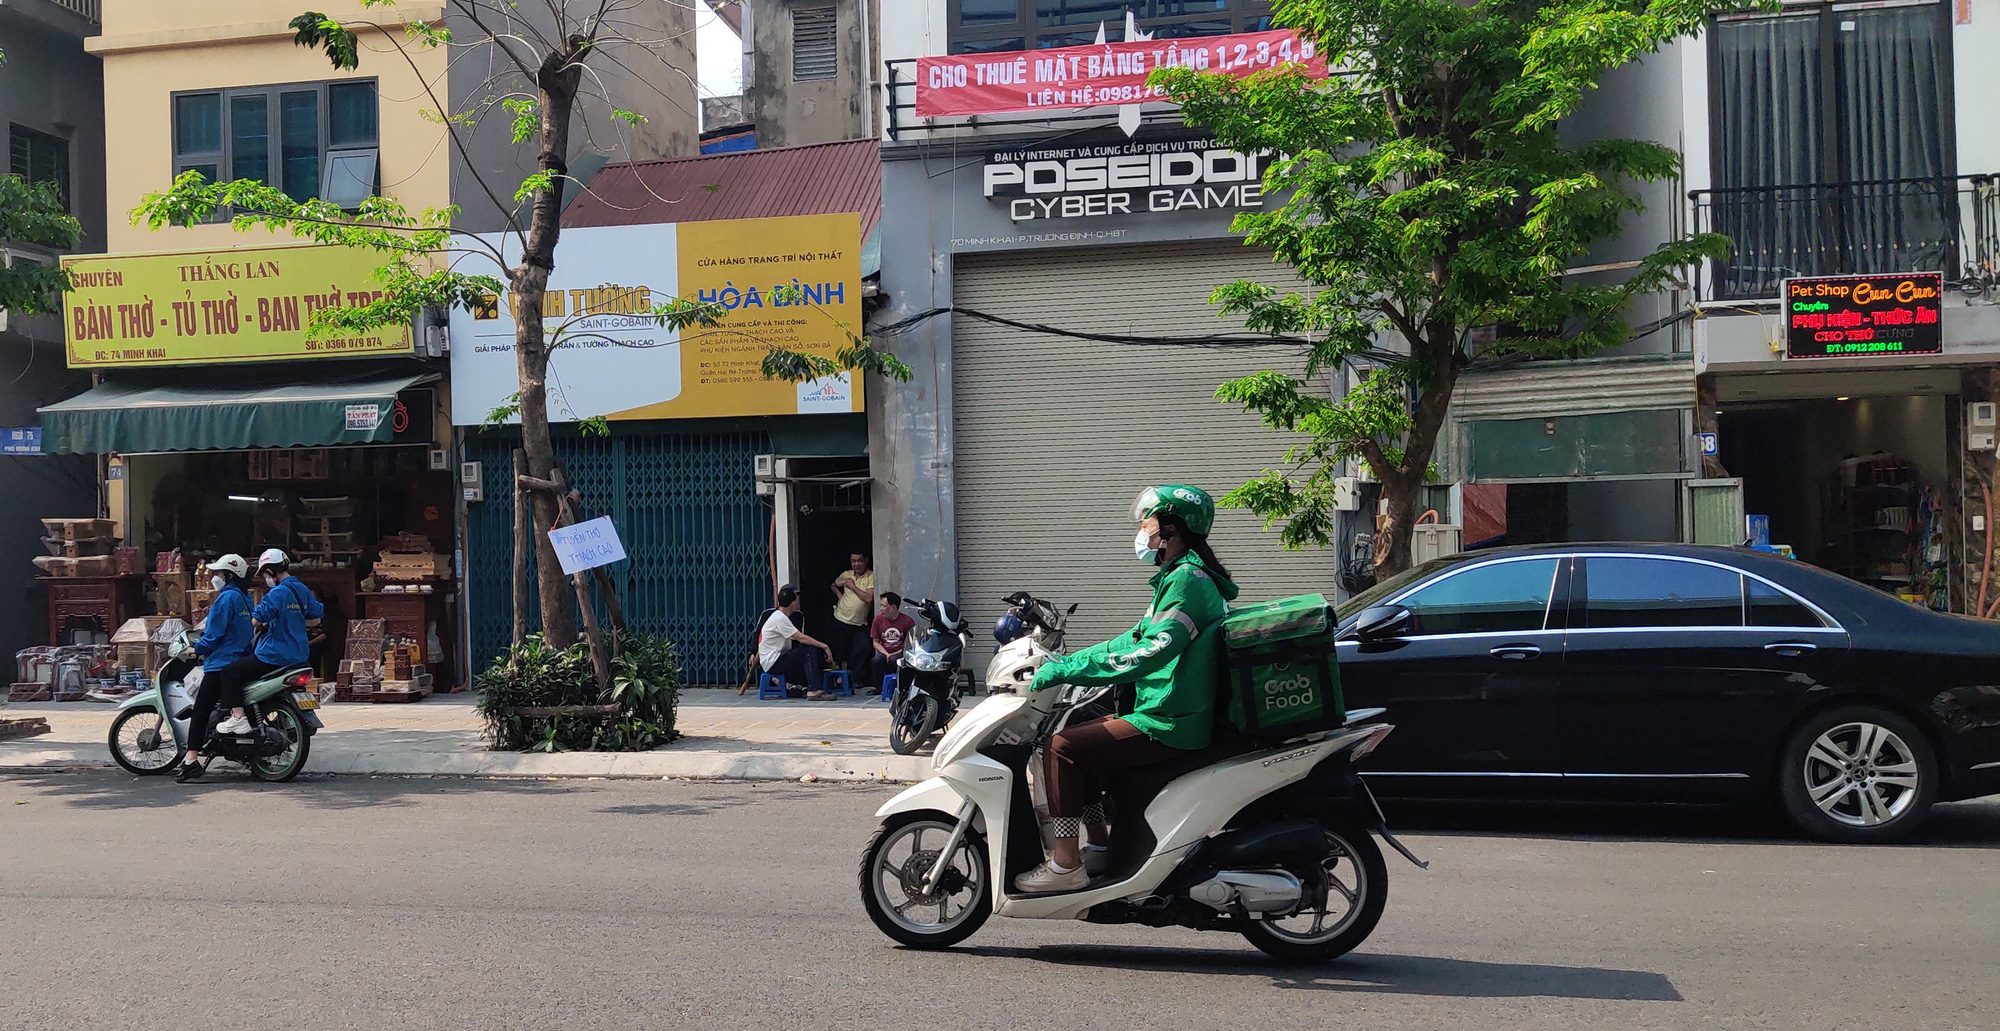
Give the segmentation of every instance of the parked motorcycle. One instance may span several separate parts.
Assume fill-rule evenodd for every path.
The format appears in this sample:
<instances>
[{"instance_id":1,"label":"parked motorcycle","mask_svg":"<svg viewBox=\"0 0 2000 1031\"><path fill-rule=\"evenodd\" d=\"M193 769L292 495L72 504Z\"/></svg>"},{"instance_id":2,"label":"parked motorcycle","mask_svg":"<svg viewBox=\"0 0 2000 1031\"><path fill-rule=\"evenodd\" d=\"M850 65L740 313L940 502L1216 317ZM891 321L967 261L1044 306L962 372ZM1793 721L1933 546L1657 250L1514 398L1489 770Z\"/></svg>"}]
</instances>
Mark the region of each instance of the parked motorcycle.
<instances>
[{"instance_id":1,"label":"parked motorcycle","mask_svg":"<svg viewBox=\"0 0 2000 1031\"><path fill-rule=\"evenodd\" d=\"M312 736L323 726L316 713L320 699L306 688L313 676L310 667L302 666L273 673L245 687L245 710L252 726L251 733L218 736L213 730L229 713L219 705L212 714L203 755L242 764L259 780L284 783L299 775L307 760ZM108 742L114 760L128 772L144 776L165 774L177 768L186 757L194 699L188 678L201 664L190 648L191 635L184 635L158 672L152 689L125 700L109 731Z\"/></svg>"},{"instance_id":2,"label":"parked motorcycle","mask_svg":"<svg viewBox=\"0 0 2000 1031\"><path fill-rule=\"evenodd\" d=\"M1238 737L1219 740L1209 749L1116 775L1107 784L1113 825L1108 869L1079 891L1017 894L1012 881L1043 860L1049 836L1027 773L1051 736L1086 709L1101 709L1107 688L1031 687L1034 670L1056 653L1030 635L996 654L988 685L993 693L947 732L935 751L936 776L903 792L877 811L882 823L861 856L860 885L865 910L887 937L912 948L946 948L972 935L991 914L1028 919L1071 919L1238 932L1267 954L1291 961L1332 959L1357 947L1376 927L1386 902L1387 868L1371 831L1419 867L1426 866L1391 836L1379 806L1353 768L1393 730L1374 709L1351 712L1342 727L1279 740Z\"/></svg>"},{"instance_id":3,"label":"parked motorcycle","mask_svg":"<svg viewBox=\"0 0 2000 1031\"><path fill-rule=\"evenodd\" d=\"M955 716L960 699L972 689L971 672L964 667L964 652L968 642L968 625L955 602L927 600L918 602L918 611L928 624L925 634L907 643L898 660L895 692L891 700L889 742L893 751L904 756L915 752Z\"/></svg>"}]
</instances>

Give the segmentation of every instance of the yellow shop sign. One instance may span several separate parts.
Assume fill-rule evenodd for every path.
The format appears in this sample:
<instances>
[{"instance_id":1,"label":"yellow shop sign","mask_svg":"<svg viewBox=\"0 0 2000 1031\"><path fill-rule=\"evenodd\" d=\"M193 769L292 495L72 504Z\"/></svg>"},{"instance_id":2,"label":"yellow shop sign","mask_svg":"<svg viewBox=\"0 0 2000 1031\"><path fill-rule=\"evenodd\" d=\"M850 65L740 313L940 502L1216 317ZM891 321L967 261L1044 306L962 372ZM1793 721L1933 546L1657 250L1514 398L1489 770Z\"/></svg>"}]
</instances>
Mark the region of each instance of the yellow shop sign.
<instances>
[{"instance_id":1,"label":"yellow shop sign","mask_svg":"<svg viewBox=\"0 0 2000 1031\"><path fill-rule=\"evenodd\" d=\"M80 256L63 259L74 288L65 294L65 324L70 367L174 365L410 354L412 344L408 326L387 327L361 336L313 339L306 332L313 313L325 308L363 306L381 298L381 289L373 274L384 256L370 250L312 245L146 254Z\"/></svg>"}]
</instances>

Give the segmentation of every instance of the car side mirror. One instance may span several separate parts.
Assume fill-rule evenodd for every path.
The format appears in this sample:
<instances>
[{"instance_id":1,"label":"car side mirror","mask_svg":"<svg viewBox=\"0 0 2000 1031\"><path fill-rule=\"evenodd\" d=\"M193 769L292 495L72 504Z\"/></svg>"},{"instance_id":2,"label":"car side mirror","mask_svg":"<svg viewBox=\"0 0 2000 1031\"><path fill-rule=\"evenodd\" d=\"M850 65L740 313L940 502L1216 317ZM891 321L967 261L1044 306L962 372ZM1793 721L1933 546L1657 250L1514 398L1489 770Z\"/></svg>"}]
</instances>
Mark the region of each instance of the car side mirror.
<instances>
[{"instance_id":1,"label":"car side mirror","mask_svg":"<svg viewBox=\"0 0 2000 1031\"><path fill-rule=\"evenodd\" d=\"M1355 630L1357 639L1364 642L1390 639L1406 633L1413 625L1413 615L1410 610L1400 605L1379 605L1363 610L1356 619Z\"/></svg>"}]
</instances>

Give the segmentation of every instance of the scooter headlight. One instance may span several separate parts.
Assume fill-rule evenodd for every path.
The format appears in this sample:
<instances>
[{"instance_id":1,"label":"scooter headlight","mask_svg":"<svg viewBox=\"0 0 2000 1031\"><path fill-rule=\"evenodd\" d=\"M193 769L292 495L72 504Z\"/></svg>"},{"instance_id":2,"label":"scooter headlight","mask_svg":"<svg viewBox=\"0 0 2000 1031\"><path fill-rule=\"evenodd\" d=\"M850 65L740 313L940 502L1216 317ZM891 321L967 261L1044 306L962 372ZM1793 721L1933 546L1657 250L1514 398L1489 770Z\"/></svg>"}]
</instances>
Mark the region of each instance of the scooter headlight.
<instances>
[{"instance_id":1,"label":"scooter headlight","mask_svg":"<svg viewBox=\"0 0 2000 1031\"><path fill-rule=\"evenodd\" d=\"M935 671L941 668L942 658L941 654L918 650L910 652L908 663L911 668L920 671Z\"/></svg>"}]
</instances>

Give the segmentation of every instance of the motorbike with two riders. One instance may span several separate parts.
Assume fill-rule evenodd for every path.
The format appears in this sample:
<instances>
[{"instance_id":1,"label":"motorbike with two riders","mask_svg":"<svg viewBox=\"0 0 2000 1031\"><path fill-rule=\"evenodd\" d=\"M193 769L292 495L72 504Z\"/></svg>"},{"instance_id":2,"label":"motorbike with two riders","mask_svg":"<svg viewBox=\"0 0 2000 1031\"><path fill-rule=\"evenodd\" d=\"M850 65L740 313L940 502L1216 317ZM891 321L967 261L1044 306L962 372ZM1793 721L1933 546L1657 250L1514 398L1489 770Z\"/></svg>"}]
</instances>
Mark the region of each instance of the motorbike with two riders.
<instances>
[{"instance_id":1,"label":"motorbike with two riders","mask_svg":"<svg viewBox=\"0 0 2000 1031\"><path fill-rule=\"evenodd\" d=\"M214 728L227 717L227 710L218 706L212 713L202 754L242 765L259 781L282 782L295 778L306 764L313 735L324 726L317 714L321 699L308 688L314 675L310 666L302 665L273 672L246 686L244 694L250 729L242 734L218 735ZM179 637L155 676L153 688L123 701L109 731L108 744L115 762L126 771L146 777L174 772L186 758L201 660L192 652L192 632Z\"/></svg>"}]
</instances>

